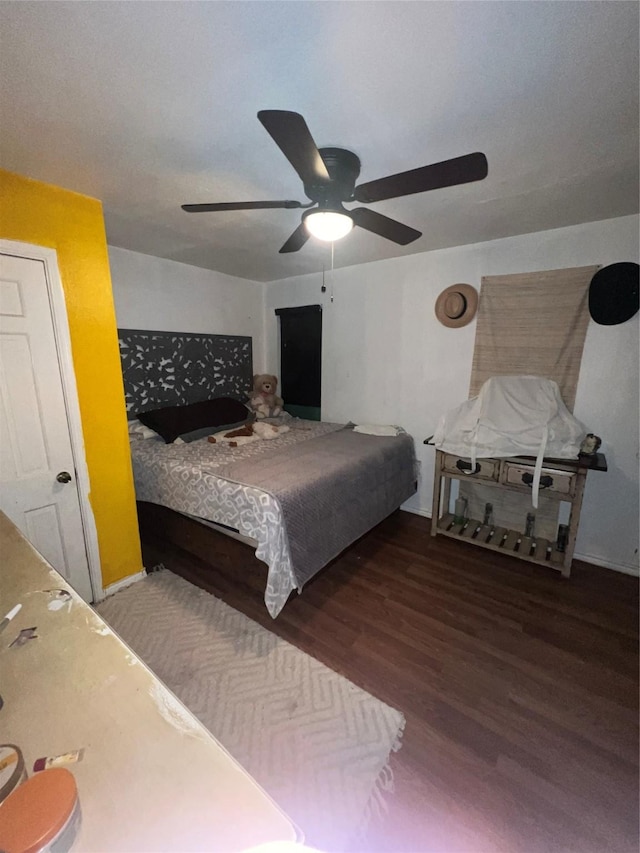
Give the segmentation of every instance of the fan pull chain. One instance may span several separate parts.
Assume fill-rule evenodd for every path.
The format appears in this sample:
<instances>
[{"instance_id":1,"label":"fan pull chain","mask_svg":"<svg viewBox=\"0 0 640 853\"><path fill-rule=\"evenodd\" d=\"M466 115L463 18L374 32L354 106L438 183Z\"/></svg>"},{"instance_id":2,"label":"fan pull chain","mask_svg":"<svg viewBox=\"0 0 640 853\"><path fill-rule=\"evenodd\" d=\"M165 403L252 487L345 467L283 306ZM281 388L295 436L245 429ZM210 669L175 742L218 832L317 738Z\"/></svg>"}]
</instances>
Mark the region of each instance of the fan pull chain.
<instances>
[{"instance_id":1,"label":"fan pull chain","mask_svg":"<svg viewBox=\"0 0 640 853\"><path fill-rule=\"evenodd\" d=\"M334 243L332 240L331 245L331 291L330 300L332 304L334 300L334 289L333 291L334 285Z\"/></svg>"}]
</instances>

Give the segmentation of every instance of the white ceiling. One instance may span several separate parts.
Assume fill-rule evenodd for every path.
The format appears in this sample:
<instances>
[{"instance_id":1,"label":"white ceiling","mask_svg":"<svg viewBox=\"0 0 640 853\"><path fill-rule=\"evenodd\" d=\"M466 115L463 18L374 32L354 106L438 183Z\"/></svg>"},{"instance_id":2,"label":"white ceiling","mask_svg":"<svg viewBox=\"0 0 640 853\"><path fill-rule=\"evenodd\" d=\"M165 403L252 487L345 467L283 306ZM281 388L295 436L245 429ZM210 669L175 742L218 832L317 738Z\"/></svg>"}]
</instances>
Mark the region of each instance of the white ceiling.
<instances>
[{"instance_id":1,"label":"white ceiling","mask_svg":"<svg viewBox=\"0 0 640 853\"><path fill-rule=\"evenodd\" d=\"M337 267L638 212L639 6L638 2L509 2L240 2L0 2L0 164L6 169L102 199L109 244L251 279L266 281L318 270L330 261L330 248L311 239L297 254L281 255L277 251L299 223L301 210L279 210L186 214L181 203L304 198L299 178L256 118L259 109L284 109L302 112L318 146L335 145L356 151L362 162L361 182L475 151L486 153L490 173L485 181L382 202L371 207L424 232L421 238L405 248L359 229L334 246Z\"/></svg>"}]
</instances>

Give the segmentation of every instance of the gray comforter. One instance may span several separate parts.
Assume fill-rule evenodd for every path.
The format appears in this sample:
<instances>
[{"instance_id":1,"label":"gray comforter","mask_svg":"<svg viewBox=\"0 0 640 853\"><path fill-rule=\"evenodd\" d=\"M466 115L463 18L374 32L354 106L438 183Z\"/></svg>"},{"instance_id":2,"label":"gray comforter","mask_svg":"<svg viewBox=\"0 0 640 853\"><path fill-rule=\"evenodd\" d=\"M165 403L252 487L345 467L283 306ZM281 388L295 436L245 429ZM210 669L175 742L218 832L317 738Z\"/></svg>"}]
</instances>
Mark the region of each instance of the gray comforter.
<instances>
[{"instance_id":1,"label":"gray comforter","mask_svg":"<svg viewBox=\"0 0 640 853\"><path fill-rule=\"evenodd\" d=\"M165 444L161 438L132 438L131 449L137 500L156 503L203 520L233 528L255 541L256 557L269 565L264 600L271 616L277 616L291 592L310 578L314 572L403 503L415 490L415 458L412 439L406 435L383 437L354 433L341 425L287 418L290 430L272 440L259 441L234 448L222 443L211 444L204 439L186 444Z\"/></svg>"},{"instance_id":2,"label":"gray comforter","mask_svg":"<svg viewBox=\"0 0 640 853\"><path fill-rule=\"evenodd\" d=\"M415 452L412 438L405 434L390 437L360 434L345 428L281 450L258 460L246 459L232 462L219 468L215 474L227 480L261 489L276 498L282 510L290 550L292 567L298 589L341 551L381 521L415 492Z\"/></svg>"}]
</instances>

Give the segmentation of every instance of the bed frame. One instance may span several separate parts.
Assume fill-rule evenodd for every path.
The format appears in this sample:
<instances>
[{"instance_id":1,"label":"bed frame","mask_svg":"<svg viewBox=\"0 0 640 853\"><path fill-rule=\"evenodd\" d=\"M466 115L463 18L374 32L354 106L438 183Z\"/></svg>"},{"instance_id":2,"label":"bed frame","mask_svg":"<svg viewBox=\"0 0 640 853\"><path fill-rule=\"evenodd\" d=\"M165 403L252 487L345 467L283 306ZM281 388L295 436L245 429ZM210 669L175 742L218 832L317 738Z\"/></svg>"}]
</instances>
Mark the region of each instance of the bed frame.
<instances>
[{"instance_id":1,"label":"bed frame","mask_svg":"<svg viewBox=\"0 0 640 853\"><path fill-rule=\"evenodd\" d=\"M187 515L160 505L138 501L137 505L138 519L141 539L151 542L162 541L181 549L203 561L210 567L224 571L232 570L239 574L259 572L262 577L266 578L268 570L267 565L255 556L255 544L252 540L242 536L232 529L192 516Z\"/></svg>"}]
</instances>

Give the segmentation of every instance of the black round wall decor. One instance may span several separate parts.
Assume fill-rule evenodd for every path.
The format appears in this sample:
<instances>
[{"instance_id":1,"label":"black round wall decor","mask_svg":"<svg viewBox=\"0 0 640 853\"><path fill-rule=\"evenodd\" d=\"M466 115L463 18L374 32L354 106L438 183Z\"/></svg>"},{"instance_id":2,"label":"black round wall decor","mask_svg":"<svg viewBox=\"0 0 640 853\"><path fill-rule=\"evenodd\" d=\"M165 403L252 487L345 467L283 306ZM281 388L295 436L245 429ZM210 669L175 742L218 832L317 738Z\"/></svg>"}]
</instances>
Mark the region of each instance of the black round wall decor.
<instances>
[{"instance_id":1,"label":"black round wall decor","mask_svg":"<svg viewBox=\"0 0 640 853\"><path fill-rule=\"evenodd\" d=\"M622 262L603 267L595 274L591 281L589 291L589 309L592 319L597 323L603 325L615 325L625 322L633 317L639 309L640 305L639 267L638 263Z\"/></svg>"}]
</instances>

